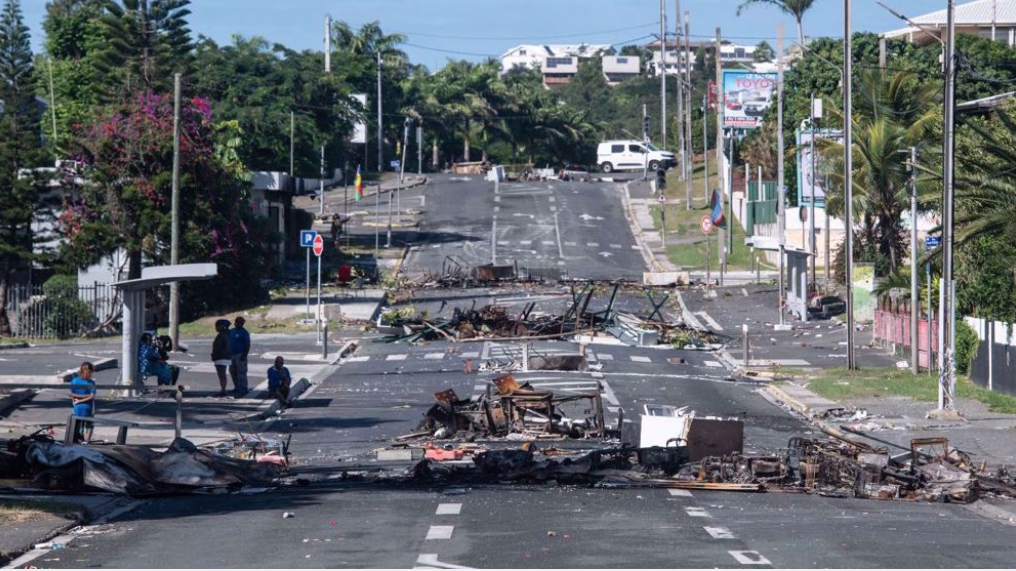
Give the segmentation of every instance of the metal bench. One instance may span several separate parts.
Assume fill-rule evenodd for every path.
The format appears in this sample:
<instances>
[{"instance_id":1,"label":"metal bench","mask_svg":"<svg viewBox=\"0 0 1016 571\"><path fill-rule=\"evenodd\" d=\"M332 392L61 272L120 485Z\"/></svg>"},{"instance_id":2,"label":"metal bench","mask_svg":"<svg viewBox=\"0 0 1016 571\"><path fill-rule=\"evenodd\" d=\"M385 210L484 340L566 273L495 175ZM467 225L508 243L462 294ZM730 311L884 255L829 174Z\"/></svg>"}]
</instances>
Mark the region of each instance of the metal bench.
<instances>
[{"instance_id":1,"label":"metal bench","mask_svg":"<svg viewBox=\"0 0 1016 571\"><path fill-rule=\"evenodd\" d=\"M118 432L116 440L116 444L121 445L126 444L128 429L140 426L138 422L123 421L98 417L88 417L75 415L71 414L68 419L64 440L64 444L73 444L76 431L79 422L88 422L99 425L118 426Z\"/></svg>"}]
</instances>

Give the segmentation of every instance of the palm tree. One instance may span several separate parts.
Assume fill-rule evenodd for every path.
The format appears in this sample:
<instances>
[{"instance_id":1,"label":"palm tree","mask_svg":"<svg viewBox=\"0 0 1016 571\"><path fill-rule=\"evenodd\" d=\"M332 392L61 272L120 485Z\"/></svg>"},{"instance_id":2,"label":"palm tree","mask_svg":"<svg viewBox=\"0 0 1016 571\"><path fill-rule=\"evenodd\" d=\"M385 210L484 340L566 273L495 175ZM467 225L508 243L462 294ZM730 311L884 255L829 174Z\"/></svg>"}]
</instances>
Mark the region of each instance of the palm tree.
<instances>
[{"instance_id":1,"label":"palm tree","mask_svg":"<svg viewBox=\"0 0 1016 571\"><path fill-rule=\"evenodd\" d=\"M776 7L783 12L792 16L796 21L798 30L799 42L801 45L805 45L805 39L802 22L804 15L814 4L815 0L743 0L739 6L736 14L740 16L744 10L753 5L767 5Z\"/></svg>"},{"instance_id":2,"label":"palm tree","mask_svg":"<svg viewBox=\"0 0 1016 571\"><path fill-rule=\"evenodd\" d=\"M971 135L966 136L962 142L963 148L957 150L955 209L956 243L960 245L972 242L982 237L995 236L1012 243L1016 242L1016 166L1016 120L1011 109L995 112L996 121L986 124L970 122ZM941 195L933 188L928 191L930 204L940 205Z\"/></svg>"},{"instance_id":3,"label":"palm tree","mask_svg":"<svg viewBox=\"0 0 1016 571\"><path fill-rule=\"evenodd\" d=\"M885 258L890 272L895 272L903 261L905 238L901 215L909 206L908 171L907 166L912 146L921 154L932 142L926 136L939 117L940 110L934 104L940 90L939 83L921 80L911 72L884 72L877 70L866 70L860 74L855 105L853 136L853 208L861 224L860 235L877 244L879 254ZM820 151L827 161L835 163L831 177L834 184L829 199L830 214L843 211L842 144L825 141L819 144Z\"/></svg>"}]
</instances>

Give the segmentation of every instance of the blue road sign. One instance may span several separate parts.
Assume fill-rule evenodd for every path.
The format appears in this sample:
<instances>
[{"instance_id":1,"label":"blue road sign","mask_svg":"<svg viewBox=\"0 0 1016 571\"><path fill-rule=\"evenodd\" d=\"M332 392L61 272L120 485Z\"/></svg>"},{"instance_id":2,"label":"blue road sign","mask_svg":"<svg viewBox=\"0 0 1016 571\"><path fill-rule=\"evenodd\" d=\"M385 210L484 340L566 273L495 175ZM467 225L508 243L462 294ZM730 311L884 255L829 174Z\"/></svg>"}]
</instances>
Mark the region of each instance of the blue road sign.
<instances>
[{"instance_id":1,"label":"blue road sign","mask_svg":"<svg viewBox=\"0 0 1016 571\"><path fill-rule=\"evenodd\" d=\"M399 169L401 166L401 161L399 160L392 160L390 163L390 167L393 169Z\"/></svg>"},{"instance_id":2,"label":"blue road sign","mask_svg":"<svg viewBox=\"0 0 1016 571\"><path fill-rule=\"evenodd\" d=\"M925 241L925 247L926 251L939 247L941 243L941 236L926 236Z\"/></svg>"},{"instance_id":3,"label":"blue road sign","mask_svg":"<svg viewBox=\"0 0 1016 571\"><path fill-rule=\"evenodd\" d=\"M300 243L301 247L308 248L313 247L314 241L317 236L318 236L318 232L314 230L301 230L300 235Z\"/></svg>"}]
</instances>

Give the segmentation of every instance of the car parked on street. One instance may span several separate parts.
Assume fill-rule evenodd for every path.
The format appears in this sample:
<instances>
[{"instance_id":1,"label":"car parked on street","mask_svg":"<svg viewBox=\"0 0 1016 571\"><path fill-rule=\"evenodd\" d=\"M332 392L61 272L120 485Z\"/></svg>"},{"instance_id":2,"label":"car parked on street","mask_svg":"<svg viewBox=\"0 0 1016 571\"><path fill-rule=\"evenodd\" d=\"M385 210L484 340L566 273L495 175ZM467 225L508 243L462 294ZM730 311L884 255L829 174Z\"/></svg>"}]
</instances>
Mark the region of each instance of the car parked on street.
<instances>
[{"instance_id":1,"label":"car parked on street","mask_svg":"<svg viewBox=\"0 0 1016 571\"><path fill-rule=\"evenodd\" d=\"M610 173L616 170L637 170L645 168L655 171L661 168L666 169L676 165L676 159L674 153L656 147L650 143L646 143L636 140L615 140L601 142L598 147L597 159L601 172Z\"/></svg>"}]
</instances>

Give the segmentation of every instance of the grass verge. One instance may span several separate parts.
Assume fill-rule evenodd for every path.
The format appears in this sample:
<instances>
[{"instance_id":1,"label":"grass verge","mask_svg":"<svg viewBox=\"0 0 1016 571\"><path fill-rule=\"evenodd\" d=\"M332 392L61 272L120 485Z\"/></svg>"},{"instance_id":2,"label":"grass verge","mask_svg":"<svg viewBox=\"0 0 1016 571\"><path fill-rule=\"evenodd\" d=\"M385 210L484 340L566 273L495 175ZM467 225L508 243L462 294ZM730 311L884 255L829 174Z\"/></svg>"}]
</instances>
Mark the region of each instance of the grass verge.
<instances>
[{"instance_id":1,"label":"grass verge","mask_svg":"<svg viewBox=\"0 0 1016 571\"><path fill-rule=\"evenodd\" d=\"M834 400L847 400L853 398L877 398L883 396L905 396L924 402L937 402L937 377L924 374L915 376L909 370L891 369L863 369L852 371L842 368L828 370L810 380L808 388L821 396ZM957 397L975 400L984 404L993 412L1016 414L1016 397L988 390L977 385L965 377L959 377L956 387Z\"/></svg>"},{"instance_id":2,"label":"grass verge","mask_svg":"<svg viewBox=\"0 0 1016 571\"><path fill-rule=\"evenodd\" d=\"M53 501L40 502L5 499L0 499L0 525L16 524L47 519L54 517L72 520L79 519L84 515L82 507L72 503Z\"/></svg>"}]
</instances>

